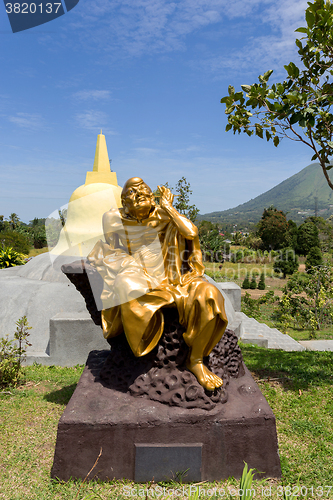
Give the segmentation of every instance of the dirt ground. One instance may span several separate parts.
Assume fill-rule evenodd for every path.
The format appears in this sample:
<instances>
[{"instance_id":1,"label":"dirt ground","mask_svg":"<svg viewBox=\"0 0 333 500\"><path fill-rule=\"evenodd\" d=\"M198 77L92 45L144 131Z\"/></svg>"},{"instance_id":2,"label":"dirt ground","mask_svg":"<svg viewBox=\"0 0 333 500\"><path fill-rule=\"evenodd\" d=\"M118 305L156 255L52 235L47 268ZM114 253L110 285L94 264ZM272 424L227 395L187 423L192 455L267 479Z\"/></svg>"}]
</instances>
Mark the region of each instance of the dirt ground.
<instances>
[{"instance_id":1,"label":"dirt ground","mask_svg":"<svg viewBox=\"0 0 333 500\"><path fill-rule=\"evenodd\" d=\"M244 297L247 291L251 296L251 298L257 299L266 294L268 291L273 290L275 295L282 297L282 289L286 284L288 280L280 278L273 277L266 277L265 282L266 286L266 290L260 290L256 289L252 290L251 289L245 290L241 289L241 296ZM305 272L305 264L299 264L299 272Z\"/></svg>"},{"instance_id":2,"label":"dirt ground","mask_svg":"<svg viewBox=\"0 0 333 500\"><path fill-rule=\"evenodd\" d=\"M251 289L245 290L246 289L241 289L241 296L244 297L247 291L251 296L251 298L257 299L266 294L268 291L273 290L275 295L282 296L282 290L281 290L285 285L287 283L287 279L273 278L269 278L267 277L265 281L266 286L266 290L260 290L256 289L252 290Z\"/></svg>"}]
</instances>

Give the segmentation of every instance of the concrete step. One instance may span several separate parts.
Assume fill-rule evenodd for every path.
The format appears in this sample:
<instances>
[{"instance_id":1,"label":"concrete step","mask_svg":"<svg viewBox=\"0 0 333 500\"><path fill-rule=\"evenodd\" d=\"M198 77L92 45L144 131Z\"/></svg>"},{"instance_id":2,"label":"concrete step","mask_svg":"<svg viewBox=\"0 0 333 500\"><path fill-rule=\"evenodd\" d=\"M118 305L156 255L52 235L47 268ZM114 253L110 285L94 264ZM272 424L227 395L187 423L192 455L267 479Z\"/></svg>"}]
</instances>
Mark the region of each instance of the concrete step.
<instances>
[{"instance_id":1,"label":"concrete step","mask_svg":"<svg viewBox=\"0 0 333 500\"><path fill-rule=\"evenodd\" d=\"M287 351L301 351L305 350L305 347L293 339L288 335L281 332L275 328L271 328L267 325L259 322L253 318L249 318L243 313L238 313L238 318L242 319L242 323L240 339L245 343L259 345L257 346L266 347L272 349L281 349Z\"/></svg>"}]
</instances>

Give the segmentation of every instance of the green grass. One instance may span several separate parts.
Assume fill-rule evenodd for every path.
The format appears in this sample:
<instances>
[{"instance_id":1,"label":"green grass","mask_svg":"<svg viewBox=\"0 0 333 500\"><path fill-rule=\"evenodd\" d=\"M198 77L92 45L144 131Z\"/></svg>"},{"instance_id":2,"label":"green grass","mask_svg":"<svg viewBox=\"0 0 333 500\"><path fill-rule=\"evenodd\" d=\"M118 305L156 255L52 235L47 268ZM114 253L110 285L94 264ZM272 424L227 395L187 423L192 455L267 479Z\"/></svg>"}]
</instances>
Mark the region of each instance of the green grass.
<instances>
[{"instance_id":1,"label":"green grass","mask_svg":"<svg viewBox=\"0 0 333 500\"><path fill-rule=\"evenodd\" d=\"M40 249L36 249L34 248L30 249L28 257L33 257L49 251L49 249L48 247L44 247Z\"/></svg>"},{"instance_id":2,"label":"green grass","mask_svg":"<svg viewBox=\"0 0 333 500\"><path fill-rule=\"evenodd\" d=\"M84 499L93 498L112 499L145 498L144 488L150 487L150 499L156 485L136 485L128 481L116 481L104 483L94 481L87 484L80 481L58 482L50 479L50 470L52 465L58 420L71 396L82 371L83 367L68 368L33 366L24 368L22 384L16 388L5 389L0 395L0 498L8 500ZM296 485L298 479L307 488L333 485L333 353L323 352L285 352L242 345L244 359L275 413L284 484ZM239 487L239 482L231 478L220 483L200 485L207 489L215 486L225 492L224 498L239 498L228 494L228 489ZM276 488L281 485L281 481L269 480L262 483L255 481L256 498L262 499L261 487L272 488L273 498L278 498ZM138 496L130 497L126 495L125 486L138 489ZM174 483L163 483L167 490L179 486ZM314 493L307 498L321 498ZM331 494L322 498L333 498L333 488Z\"/></svg>"}]
</instances>

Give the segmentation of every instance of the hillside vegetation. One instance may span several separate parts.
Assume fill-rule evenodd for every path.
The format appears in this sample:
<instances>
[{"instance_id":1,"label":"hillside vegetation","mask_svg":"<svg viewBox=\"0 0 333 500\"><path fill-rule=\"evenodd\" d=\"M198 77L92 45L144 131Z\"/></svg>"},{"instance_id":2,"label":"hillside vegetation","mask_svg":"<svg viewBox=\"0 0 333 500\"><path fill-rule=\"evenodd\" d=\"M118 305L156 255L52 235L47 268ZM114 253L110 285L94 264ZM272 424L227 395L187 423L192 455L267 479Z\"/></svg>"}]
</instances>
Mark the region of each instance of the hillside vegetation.
<instances>
[{"instance_id":1,"label":"hillside vegetation","mask_svg":"<svg viewBox=\"0 0 333 500\"><path fill-rule=\"evenodd\" d=\"M333 192L328 185L324 177L319 163L313 163L268 191L245 203L224 211L217 211L197 216L199 220L207 220L216 223L226 223L251 225L258 222L264 209L272 205L288 213L288 217L298 223L300 223L308 216L315 215L316 199L317 197L317 203L318 215L327 218L333 213Z\"/></svg>"}]
</instances>

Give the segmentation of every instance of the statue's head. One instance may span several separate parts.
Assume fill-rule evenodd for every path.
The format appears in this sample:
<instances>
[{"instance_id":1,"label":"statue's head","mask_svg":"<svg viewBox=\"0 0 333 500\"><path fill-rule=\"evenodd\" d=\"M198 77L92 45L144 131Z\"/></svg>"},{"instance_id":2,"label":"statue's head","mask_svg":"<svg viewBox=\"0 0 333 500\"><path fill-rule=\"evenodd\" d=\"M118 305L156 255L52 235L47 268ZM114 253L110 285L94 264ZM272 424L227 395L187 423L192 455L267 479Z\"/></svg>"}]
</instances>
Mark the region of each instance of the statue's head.
<instances>
[{"instance_id":1,"label":"statue's head","mask_svg":"<svg viewBox=\"0 0 333 500\"><path fill-rule=\"evenodd\" d=\"M142 179L138 177L134 177L127 180L125 184L122 191L121 198L125 213L135 218L140 219L148 217L150 211L155 205L154 196L151 190L148 185L144 183Z\"/></svg>"}]
</instances>

